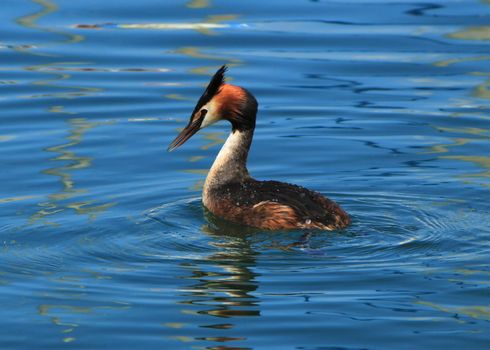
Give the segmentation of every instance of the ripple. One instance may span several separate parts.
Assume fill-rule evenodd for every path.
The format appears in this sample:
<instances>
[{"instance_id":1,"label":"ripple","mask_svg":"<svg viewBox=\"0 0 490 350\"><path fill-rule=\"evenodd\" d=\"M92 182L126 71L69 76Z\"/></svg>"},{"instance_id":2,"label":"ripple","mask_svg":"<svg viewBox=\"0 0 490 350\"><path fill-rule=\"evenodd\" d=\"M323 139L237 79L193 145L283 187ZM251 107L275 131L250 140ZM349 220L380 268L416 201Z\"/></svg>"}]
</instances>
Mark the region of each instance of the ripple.
<instances>
[{"instance_id":1,"label":"ripple","mask_svg":"<svg viewBox=\"0 0 490 350\"><path fill-rule=\"evenodd\" d=\"M354 222L346 237L341 237L332 251L337 254L355 255L355 259L382 262L392 262L400 260L411 260L415 263L416 259L439 255L443 253L445 246L454 244L451 232L455 226L448 218L451 213L451 207L433 205L436 203L447 202L445 198L436 197L432 198L415 196L403 194L384 194L374 193L365 196L354 195L355 199L349 205L351 214L354 218ZM376 202L376 211L371 210Z\"/></svg>"},{"instance_id":2,"label":"ripple","mask_svg":"<svg viewBox=\"0 0 490 350\"><path fill-rule=\"evenodd\" d=\"M209 243L206 236L203 232L203 212L200 198L193 198L189 199L184 199L153 208L144 213L144 218L137 224L152 233L145 235L142 241L147 247L153 249L153 256L160 256L175 257L179 256L187 258L202 258L202 253L208 253L215 250Z\"/></svg>"},{"instance_id":3,"label":"ripple","mask_svg":"<svg viewBox=\"0 0 490 350\"><path fill-rule=\"evenodd\" d=\"M371 193L367 194L350 193L334 196L345 197L341 201L353 219L353 224L345 230L332 232L308 231L262 231L228 223L204 213L200 198L186 198L149 209L135 219L113 218L89 227L66 230L63 237L55 234L44 235L44 244L38 245L25 234L5 241L3 257L5 261L5 270L27 275L37 275L40 271L55 272L67 264L91 264L95 259L127 266L165 261L204 261L216 254L240 254L245 249L255 252L272 268L316 267L317 261L321 260L343 270L361 268L369 270L395 266L408 268L431 262L453 250L451 260L465 259L467 250L473 249L479 238L464 236L457 236L454 232L463 232L476 223L483 228L490 224L488 213L472 210L461 210L461 201L448 198L402 194ZM33 227L31 231L39 234L49 231L48 227ZM489 251L490 247L480 245L481 255ZM376 210L372 209L376 202Z\"/></svg>"},{"instance_id":4,"label":"ripple","mask_svg":"<svg viewBox=\"0 0 490 350\"><path fill-rule=\"evenodd\" d=\"M159 234L146 235L143 242L148 247L158 250L160 255L183 256L201 259L207 254L212 254L224 241L228 248L234 240L244 241L270 263L280 256L280 264L290 265L292 260L284 260L284 254L291 256L297 255L298 260L304 254L352 267L370 262L371 265L384 266L395 264L416 265L442 255L449 250L471 244L462 237L455 237L454 233L464 229L478 221L484 225L488 222L486 214L482 212L454 210L461 207L461 201L447 198L401 194L372 193L361 195L351 192L350 199L344 198L342 202L353 217L353 224L345 230L333 232L280 231L276 232L258 230L228 223L212 216L205 216L199 198L187 199L163 205L148 211L145 215L149 220L143 224L153 226L152 230L161 228L166 231L164 241ZM452 259L459 258L457 253ZM372 209L376 202L376 211Z\"/></svg>"}]
</instances>

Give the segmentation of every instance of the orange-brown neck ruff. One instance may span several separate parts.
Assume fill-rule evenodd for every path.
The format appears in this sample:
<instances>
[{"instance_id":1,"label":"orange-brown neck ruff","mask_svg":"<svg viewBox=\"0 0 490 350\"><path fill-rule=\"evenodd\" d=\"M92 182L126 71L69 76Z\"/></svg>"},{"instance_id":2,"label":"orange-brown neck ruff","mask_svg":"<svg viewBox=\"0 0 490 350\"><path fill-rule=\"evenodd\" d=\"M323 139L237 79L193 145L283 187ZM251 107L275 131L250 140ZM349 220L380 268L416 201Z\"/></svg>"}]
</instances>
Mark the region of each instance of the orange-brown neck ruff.
<instances>
[{"instance_id":1,"label":"orange-brown neck ruff","mask_svg":"<svg viewBox=\"0 0 490 350\"><path fill-rule=\"evenodd\" d=\"M257 114L258 104L254 96L247 90L243 88L229 84L223 84L219 92L214 98L218 108L221 112L224 118L230 121L232 125L232 130L246 130L255 128L256 114Z\"/></svg>"}]
</instances>

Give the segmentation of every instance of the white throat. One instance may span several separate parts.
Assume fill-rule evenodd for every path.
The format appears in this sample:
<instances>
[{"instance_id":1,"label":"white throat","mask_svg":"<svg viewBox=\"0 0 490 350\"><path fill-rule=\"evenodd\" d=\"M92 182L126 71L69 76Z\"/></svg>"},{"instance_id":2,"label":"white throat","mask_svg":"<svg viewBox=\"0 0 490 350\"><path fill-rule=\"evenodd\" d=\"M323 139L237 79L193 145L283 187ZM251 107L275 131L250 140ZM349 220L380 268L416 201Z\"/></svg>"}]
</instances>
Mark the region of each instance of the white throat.
<instances>
[{"instance_id":1,"label":"white throat","mask_svg":"<svg viewBox=\"0 0 490 350\"><path fill-rule=\"evenodd\" d=\"M206 205L206 199L207 193L210 188L228 183L239 182L250 177L246 166L247 158L253 135L253 130L240 131L236 130L231 132L216 158L207 176L203 190L203 200Z\"/></svg>"}]
</instances>

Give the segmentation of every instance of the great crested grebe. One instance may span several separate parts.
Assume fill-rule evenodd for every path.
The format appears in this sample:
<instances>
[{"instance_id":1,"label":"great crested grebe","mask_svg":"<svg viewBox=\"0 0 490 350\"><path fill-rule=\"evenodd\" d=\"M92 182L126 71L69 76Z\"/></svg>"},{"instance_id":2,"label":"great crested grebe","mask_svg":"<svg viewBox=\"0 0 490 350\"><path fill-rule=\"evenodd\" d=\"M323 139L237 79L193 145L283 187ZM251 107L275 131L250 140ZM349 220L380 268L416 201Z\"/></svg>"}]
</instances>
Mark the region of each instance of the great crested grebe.
<instances>
[{"instance_id":1,"label":"great crested grebe","mask_svg":"<svg viewBox=\"0 0 490 350\"><path fill-rule=\"evenodd\" d=\"M199 130L223 119L228 120L232 126L232 131L222 147L211 168L204 183L202 200L205 207L215 215L235 223L268 230L287 229L314 229L333 230L346 227L350 222L349 216L339 205L318 193L296 185L274 181L257 181L250 176L246 166L247 159L255 128L258 103L253 95L247 89L224 83L226 68L225 64L215 74L195 107L188 124L169 146L167 151L171 151L180 146Z\"/></svg>"}]
</instances>

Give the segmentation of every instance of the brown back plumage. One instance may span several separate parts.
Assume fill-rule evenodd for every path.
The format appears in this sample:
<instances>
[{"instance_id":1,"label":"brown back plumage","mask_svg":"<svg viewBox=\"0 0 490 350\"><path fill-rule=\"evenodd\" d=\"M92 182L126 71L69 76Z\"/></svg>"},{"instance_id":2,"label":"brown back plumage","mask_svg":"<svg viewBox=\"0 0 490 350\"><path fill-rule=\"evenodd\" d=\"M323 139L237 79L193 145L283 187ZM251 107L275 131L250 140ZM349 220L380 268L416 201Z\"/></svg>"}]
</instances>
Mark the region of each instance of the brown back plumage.
<instances>
[{"instance_id":1,"label":"brown back plumage","mask_svg":"<svg viewBox=\"0 0 490 350\"><path fill-rule=\"evenodd\" d=\"M345 227L350 223L350 218L337 204L318 193L296 185L274 181L259 181L252 179L248 179L242 182L224 184L214 189L212 197L220 199L213 203L213 208L208 208L214 213L234 222L243 223L255 227L269 229L317 228L321 229L332 230Z\"/></svg>"}]
</instances>

